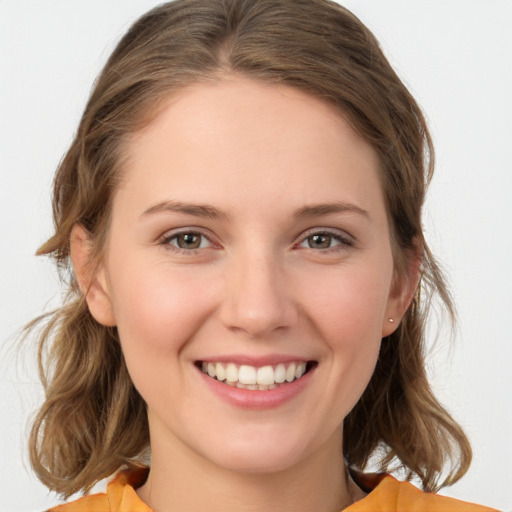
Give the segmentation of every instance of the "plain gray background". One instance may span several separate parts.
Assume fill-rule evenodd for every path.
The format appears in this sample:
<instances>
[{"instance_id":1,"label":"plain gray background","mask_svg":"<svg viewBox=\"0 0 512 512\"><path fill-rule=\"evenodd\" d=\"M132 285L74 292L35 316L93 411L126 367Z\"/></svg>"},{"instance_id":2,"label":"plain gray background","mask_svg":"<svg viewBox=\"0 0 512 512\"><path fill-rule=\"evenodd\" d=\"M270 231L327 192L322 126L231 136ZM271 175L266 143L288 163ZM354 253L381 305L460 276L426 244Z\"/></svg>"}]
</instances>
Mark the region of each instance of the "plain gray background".
<instances>
[{"instance_id":1,"label":"plain gray background","mask_svg":"<svg viewBox=\"0 0 512 512\"><path fill-rule=\"evenodd\" d=\"M512 337L510 325L512 316L512 168L511 164L512 128L512 0L350 0L342 3L355 12L377 35L393 65L426 111L437 149L437 169L425 212L426 233L449 278L459 311L459 327L451 350L447 332L442 330L439 342L432 346L429 368L437 394L470 436L476 456L467 477L442 493L504 509L512 509L510 461L512 457ZM119 37L138 16L158 3L150 0L126 0L119 2L100 0L0 0L0 345L0 510L18 512L41 510L57 501L29 472L26 453L26 422L42 397L28 345L17 358L13 340L22 325L61 300L58 276L49 262L32 255L51 232L50 190L53 172L71 140L93 80Z\"/></svg>"}]
</instances>

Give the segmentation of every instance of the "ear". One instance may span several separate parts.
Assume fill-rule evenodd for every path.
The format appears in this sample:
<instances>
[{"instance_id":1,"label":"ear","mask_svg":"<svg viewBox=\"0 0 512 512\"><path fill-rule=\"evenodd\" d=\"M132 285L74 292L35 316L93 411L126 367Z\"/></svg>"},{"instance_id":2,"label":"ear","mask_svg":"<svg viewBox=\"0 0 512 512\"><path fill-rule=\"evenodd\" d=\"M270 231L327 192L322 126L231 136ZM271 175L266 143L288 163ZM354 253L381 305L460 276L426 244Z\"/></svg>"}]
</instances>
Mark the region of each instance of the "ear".
<instances>
[{"instance_id":1,"label":"ear","mask_svg":"<svg viewBox=\"0 0 512 512\"><path fill-rule=\"evenodd\" d=\"M407 256L406 267L402 272L396 271L393 280L382 326L382 338L386 337L392 334L398 327L402 318L406 312L410 305L416 292L421 275L422 257L422 252L416 243Z\"/></svg>"},{"instance_id":2,"label":"ear","mask_svg":"<svg viewBox=\"0 0 512 512\"><path fill-rule=\"evenodd\" d=\"M80 289L84 295L91 314L100 324L107 326L115 326L116 324L105 269L103 264L95 265L92 259L92 242L89 234L85 228L79 224L75 224L72 229L70 240L70 255L76 278Z\"/></svg>"}]
</instances>

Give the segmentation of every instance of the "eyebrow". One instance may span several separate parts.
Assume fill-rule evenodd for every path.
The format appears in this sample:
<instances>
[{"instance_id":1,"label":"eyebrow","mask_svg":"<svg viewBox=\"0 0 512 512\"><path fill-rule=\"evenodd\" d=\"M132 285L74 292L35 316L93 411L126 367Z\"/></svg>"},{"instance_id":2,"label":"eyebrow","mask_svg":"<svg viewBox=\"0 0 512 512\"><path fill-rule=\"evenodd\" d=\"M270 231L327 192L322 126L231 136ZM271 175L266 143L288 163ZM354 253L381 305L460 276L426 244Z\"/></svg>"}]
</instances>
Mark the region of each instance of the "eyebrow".
<instances>
[{"instance_id":1,"label":"eyebrow","mask_svg":"<svg viewBox=\"0 0 512 512\"><path fill-rule=\"evenodd\" d=\"M370 217L368 211L365 210L354 204L343 202L335 202L331 203L326 203L307 205L298 209L294 213L295 218L307 218L338 213L356 213L368 218Z\"/></svg>"},{"instance_id":2,"label":"eyebrow","mask_svg":"<svg viewBox=\"0 0 512 512\"><path fill-rule=\"evenodd\" d=\"M172 201L163 201L146 209L141 216L142 217L157 213L166 212L174 212L205 218L225 220L228 218L228 214L212 206L203 204L196 204Z\"/></svg>"},{"instance_id":3,"label":"eyebrow","mask_svg":"<svg viewBox=\"0 0 512 512\"><path fill-rule=\"evenodd\" d=\"M229 215L225 212L211 205L188 203L172 201L163 201L146 209L141 216L143 217L157 213L168 212L180 213L205 218L220 220L229 220ZM354 204L343 202L334 202L332 203L321 203L304 206L294 211L293 217L300 219L332 214L339 213L356 213L368 218L370 213Z\"/></svg>"}]
</instances>

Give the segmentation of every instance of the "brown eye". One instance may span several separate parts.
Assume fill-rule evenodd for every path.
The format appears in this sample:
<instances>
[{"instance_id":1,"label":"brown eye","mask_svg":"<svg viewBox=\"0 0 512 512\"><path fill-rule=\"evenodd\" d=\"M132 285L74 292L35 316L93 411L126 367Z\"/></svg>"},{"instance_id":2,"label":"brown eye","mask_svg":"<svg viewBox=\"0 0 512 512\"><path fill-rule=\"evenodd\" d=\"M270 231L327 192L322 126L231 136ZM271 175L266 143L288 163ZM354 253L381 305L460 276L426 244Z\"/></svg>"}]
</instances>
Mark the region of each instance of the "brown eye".
<instances>
[{"instance_id":1,"label":"brown eye","mask_svg":"<svg viewBox=\"0 0 512 512\"><path fill-rule=\"evenodd\" d=\"M333 236L326 234L316 234L308 237L307 240L308 247L315 249L326 249L330 247L333 241Z\"/></svg>"},{"instance_id":2,"label":"brown eye","mask_svg":"<svg viewBox=\"0 0 512 512\"><path fill-rule=\"evenodd\" d=\"M201 243L201 236L196 234L190 233L186 233L177 236L177 244L179 248L186 249L196 249L200 247Z\"/></svg>"},{"instance_id":3,"label":"brown eye","mask_svg":"<svg viewBox=\"0 0 512 512\"><path fill-rule=\"evenodd\" d=\"M354 245L353 239L348 235L342 232L317 231L304 237L298 247L309 249L315 249L319 251L326 251L330 249L337 250L348 249Z\"/></svg>"},{"instance_id":4,"label":"brown eye","mask_svg":"<svg viewBox=\"0 0 512 512\"><path fill-rule=\"evenodd\" d=\"M168 244L182 250L195 250L203 248L209 246L210 244L209 240L205 236L200 233L190 232L183 232L169 237L164 240L164 243Z\"/></svg>"}]
</instances>

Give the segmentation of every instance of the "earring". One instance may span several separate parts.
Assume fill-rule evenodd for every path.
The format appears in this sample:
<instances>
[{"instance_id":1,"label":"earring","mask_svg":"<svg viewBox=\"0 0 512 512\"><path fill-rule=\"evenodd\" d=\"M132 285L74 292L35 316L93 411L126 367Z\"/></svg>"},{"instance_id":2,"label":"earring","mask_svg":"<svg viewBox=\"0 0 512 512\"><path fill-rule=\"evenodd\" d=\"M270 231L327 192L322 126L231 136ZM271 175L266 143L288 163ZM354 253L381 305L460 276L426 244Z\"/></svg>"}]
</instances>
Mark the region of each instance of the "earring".
<instances>
[{"instance_id":1,"label":"earring","mask_svg":"<svg viewBox=\"0 0 512 512\"><path fill-rule=\"evenodd\" d=\"M394 319L392 318L390 318L388 319L389 323L394 323Z\"/></svg>"}]
</instances>

